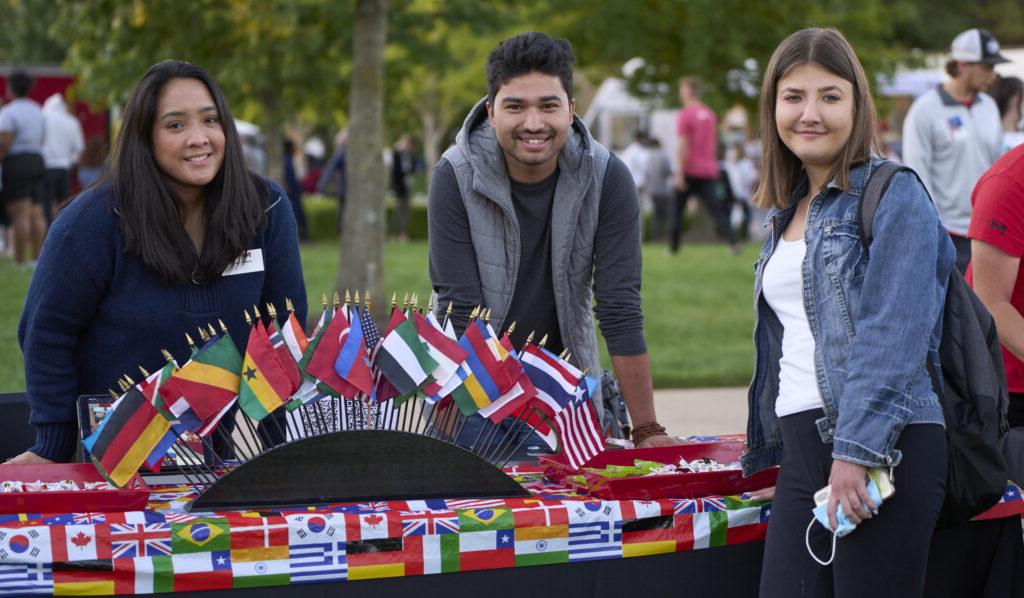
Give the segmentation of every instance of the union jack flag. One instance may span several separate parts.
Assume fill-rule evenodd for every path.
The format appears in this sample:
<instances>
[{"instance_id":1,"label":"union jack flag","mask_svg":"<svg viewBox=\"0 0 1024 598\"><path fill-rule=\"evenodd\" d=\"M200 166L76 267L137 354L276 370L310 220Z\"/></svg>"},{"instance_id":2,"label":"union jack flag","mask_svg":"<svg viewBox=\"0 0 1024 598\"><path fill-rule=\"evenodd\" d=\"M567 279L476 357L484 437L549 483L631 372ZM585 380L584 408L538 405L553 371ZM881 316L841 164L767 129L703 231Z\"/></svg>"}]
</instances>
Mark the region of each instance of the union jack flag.
<instances>
[{"instance_id":1,"label":"union jack flag","mask_svg":"<svg viewBox=\"0 0 1024 598\"><path fill-rule=\"evenodd\" d=\"M428 511L426 512L401 512L403 531L403 536L416 536L458 533L460 529L458 515L451 511Z\"/></svg>"},{"instance_id":2,"label":"union jack flag","mask_svg":"<svg viewBox=\"0 0 1024 598\"><path fill-rule=\"evenodd\" d=\"M331 507L332 511L337 512L357 514L384 512L391 511L390 505L386 502L364 502L366 503L336 505Z\"/></svg>"},{"instance_id":3,"label":"union jack flag","mask_svg":"<svg viewBox=\"0 0 1024 598\"><path fill-rule=\"evenodd\" d=\"M106 516L102 513L73 513L73 522L76 524L87 524L106 523Z\"/></svg>"},{"instance_id":4,"label":"union jack flag","mask_svg":"<svg viewBox=\"0 0 1024 598\"><path fill-rule=\"evenodd\" d=\"M726 511L727 509L724 499L720 497L705 497L707 498L688 499L674 500L674 515L680 515L707 512Z\"/></svg>"},{"instance_id":5,"label":"union jack flag","mask_svg":"<svg viewBox=\"0 0 1024 598\"><path fill-rule=\"evenodd\" d=\"M126 557L146 557L158 555L170 555L172 551L172 544L169 525L164 523L152 523L148 524L110 524L111 555L113 558Z\"/></svg>"}]
</instances>

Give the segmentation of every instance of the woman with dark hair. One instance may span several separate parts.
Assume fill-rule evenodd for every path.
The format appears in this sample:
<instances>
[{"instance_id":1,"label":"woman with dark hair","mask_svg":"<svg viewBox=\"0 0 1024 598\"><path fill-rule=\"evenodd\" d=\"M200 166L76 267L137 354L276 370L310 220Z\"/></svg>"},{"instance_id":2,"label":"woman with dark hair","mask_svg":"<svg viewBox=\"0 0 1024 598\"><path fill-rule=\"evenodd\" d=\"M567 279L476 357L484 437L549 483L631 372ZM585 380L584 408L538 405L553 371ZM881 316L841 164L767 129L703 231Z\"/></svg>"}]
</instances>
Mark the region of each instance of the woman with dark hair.
<instances>
[{"instance_id":1,"label":"woman with dark hair","mask_svg":"<svg viewBox=\"0 0 1024 598\"><path fill-rule=\"evenodd\" d=\"M848 41L835 29L805 29L790 36L777 47L764 75L761 99L762 177L753 201L770 210L771 234L755 267L755 373L749 393L748 450L741 461L747 474L781 463L767 535L761 581L761 596L922 596L929 544L944 498L947 462L943 415L925 364L930 360L936 366L943 303L956 252L924 187L911 172L895 174L874 216L870 257L860 243L859 200L872 173L880 164L875 111L866 75ZM881 504L868 492L868 469L882 468L881 476L894 472L895 493ZM815 493L827 485L831 491L824 503L829 529L814 522ZM839 511L856 529L839 529ZM835 557L831 565L819 566L829 558L829 544Z\"/></svg>"},{"instance_id":2,"label":"woman with dark hair","mask_svg":"<svg viewBox=\"0 0 1024 598\"><path fill-rule=\"evenodd\" d=\"M1003 133L1003 144L1002 151L1004 152L1024 142L1024 114L1022 110L1024 102L1024 82L1018 77L1003 77L998 75L987 91L995 101L1000 115Z\"/></svg>"},{"instance_id":3,"label":"woman with dark hair","mask_svg":"<svg viewBox=\"0 0 1024 598\"><path fill-rule=\"evenodd\" d=\"M294 220L288 199L278 186L247 170L234 121L218 84L202 69L185 62L168 60L152 66L138 84L126 106L109 169L100 181L73 200L61 213L50 232L29 289L19 328L19 340L23 351L31 421L37 430L36 444L11 462L31 463L70 461L76 449L75 400L79 395L105 393L119 377L141 365L152 369L162 364L161 349L168 349L181 364L189 355L184 334L222 319L241 353L248 337L242 309L270 302L283 309L286 296L292 300L301 322L306 316L306 300Z\"/></svg>"}]
</instances>

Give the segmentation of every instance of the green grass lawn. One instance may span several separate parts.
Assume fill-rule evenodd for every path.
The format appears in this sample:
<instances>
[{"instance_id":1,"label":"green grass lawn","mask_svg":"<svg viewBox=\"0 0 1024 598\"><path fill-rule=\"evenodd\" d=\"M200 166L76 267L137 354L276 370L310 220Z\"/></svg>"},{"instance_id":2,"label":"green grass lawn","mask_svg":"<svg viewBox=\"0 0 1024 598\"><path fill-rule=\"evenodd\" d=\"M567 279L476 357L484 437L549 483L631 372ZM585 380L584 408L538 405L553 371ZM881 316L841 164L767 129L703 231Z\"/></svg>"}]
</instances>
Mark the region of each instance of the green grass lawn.
<instances>
[{"instance_id":1,"label":"green grass lawn","mask_svg":"<svg viewBox=\"0 0 1024 598\"><path fill-rule=\"evenodd\" d=\"M724 245L687 245L677 256L670 256L662 245L644 247L643 297L645 314L645 330L650 353L655 388L747 385L752 369L752 263L756 258L757 246L750 243L739 256L730 256ZM13 266L9 260L0 260L0 393L25 389L22 356L17 341L17 327L31 273ZM407 244L389 243L385 258L386 288L400 293L416 292L423 298L429 297L426 242L411 242ZM332 290L338 256L337 244L320 243L302 247L302 258L311 311L315 313L322 292Z\"/></svg>"}]
</instances>

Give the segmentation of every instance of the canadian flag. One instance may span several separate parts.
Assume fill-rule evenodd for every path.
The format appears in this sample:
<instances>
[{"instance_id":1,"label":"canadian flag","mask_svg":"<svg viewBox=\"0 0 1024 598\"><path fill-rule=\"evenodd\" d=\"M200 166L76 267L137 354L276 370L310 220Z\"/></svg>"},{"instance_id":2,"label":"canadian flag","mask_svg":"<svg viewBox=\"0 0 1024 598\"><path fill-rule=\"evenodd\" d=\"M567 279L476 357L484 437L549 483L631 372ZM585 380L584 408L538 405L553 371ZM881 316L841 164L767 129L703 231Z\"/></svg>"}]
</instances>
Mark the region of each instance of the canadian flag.
<instances>
[{"instance_id":1,"label":"canadian flag","mask_svg":"<svg viewBox=\"0 0 1024 598\"><path fill-rule=\"evenodd\" d=\"M110 533L108 524L95 524L91 525L71 525L51 527L51 541L53 562L75 561L105 559L111 559Z\"/></svg>"}]
</instances>

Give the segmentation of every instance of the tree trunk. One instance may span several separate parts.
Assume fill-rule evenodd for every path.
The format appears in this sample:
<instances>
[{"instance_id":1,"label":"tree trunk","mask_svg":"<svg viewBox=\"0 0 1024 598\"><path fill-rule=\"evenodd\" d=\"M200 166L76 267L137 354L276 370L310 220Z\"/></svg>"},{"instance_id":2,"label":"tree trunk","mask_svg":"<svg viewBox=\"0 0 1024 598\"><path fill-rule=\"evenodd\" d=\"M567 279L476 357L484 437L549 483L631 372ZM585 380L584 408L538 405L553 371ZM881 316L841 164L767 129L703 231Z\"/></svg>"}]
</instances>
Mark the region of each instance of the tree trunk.
<instances>
[{"instance_id":1,"label":"tree trunk","mask_svg":"<svg viewBox=\"0 0 1024 598\"><path fill-rule=\"evenodd\" d=\"M369 290L372 294L376 314L383 315L386 309L383 293L383 266L385 175L382 157L383 117L384 50L387 34L387 0L357 0L355 11L351 86L350 127L346 159L347 189L336 283L338 290Z\"/></svg>"},{"instance_id":2,"label":"tree trunk","mask_svg":"<svg viewBox=\"0 0 1024 598\"><path fill-rule=\"evenodd\" d=\"M428 173L434 167L440 158L441 150L441 138L445 131L440 126L437 78L434 73L428 73L426 86L420 112L421 121L423 128L423 140L426 165Z\"/></svg>"},{"instance_id":3,"label":"tree trunk","mask_svg":"<svg viewBox=\"0 0 1024 598\"><path fill-rule=\"evenodd\" d=\"M278 96L274 94L266 94L261 101L266 116L262 132L265 144L266 170L263 174L285 188L283 177L282 146L283 140L283 116Z\"/></svg>"}]
</instances>

